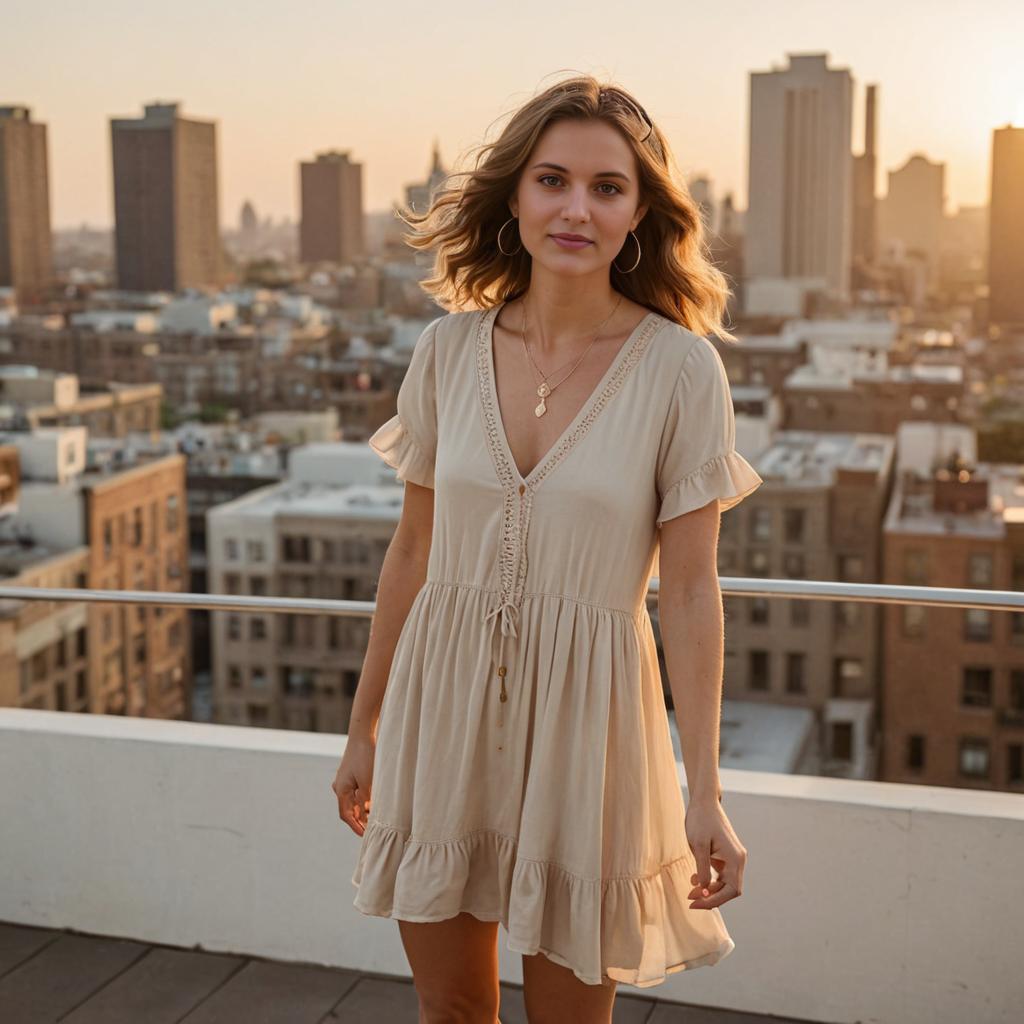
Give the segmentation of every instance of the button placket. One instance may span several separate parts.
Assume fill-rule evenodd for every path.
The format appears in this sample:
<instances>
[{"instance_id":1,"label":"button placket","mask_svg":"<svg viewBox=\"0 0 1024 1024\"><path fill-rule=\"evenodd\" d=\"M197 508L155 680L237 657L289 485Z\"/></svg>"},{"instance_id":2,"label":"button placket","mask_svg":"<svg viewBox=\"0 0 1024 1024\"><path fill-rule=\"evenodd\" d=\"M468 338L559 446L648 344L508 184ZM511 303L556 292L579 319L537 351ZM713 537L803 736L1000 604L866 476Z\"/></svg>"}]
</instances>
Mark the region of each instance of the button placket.
<instances>
[{"instance_id":1,"label":"button placket","mask_svg":"<svg viewBox=\"0 0 1024 1024\"><path fill-rule=\"evenodd\" d=\"M499 683L497 724L500 728L504 724L503 707L508 698L506 683L508 676L508 666L505 661L505 640L507 636L518 637L517 625L519 621L527 567L526 546L533 491L522 481L518 486L518 494L511 489L506 489L499 559L501 587L499 603L490 608L485 615L485 622L493 619L493 625L500 624L499 652L496 660L492 657ZM493 631L491 641L493 650Z\"/></svg>"}]
</instances>

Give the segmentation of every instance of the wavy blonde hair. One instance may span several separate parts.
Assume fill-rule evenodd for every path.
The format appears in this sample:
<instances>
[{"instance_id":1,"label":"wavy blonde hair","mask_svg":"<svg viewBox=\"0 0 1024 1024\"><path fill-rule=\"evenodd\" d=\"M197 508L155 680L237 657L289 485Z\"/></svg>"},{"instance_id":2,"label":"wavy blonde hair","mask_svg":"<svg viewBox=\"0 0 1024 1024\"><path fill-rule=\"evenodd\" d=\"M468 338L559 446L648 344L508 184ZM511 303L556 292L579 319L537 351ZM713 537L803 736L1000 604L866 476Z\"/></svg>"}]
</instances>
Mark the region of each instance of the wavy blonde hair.
<instances>
[{"instance_id":1,"label":"wavy blonde hair","mask_svg":"<svg viewBox=\"0 0 1024 1024\"><path fill-rule=\"evenodd\" d=\"M611 284L618 292L699 334L737 340L722 324L730 292L725 276L711 263L700 209L679 172L664 135L632 97L618 86L603 84L591 75L579 75L551 86L518 108L495 141L479 145L473 169L449 174L422 215L400 205L394 213L414 230L402 238L416 250L435 250L433 274L420 285L444 309L486 308L519 296L528 289L532 258L522 244L515 255L505 256L498 247L497 234L509 217L507 202L516 189L522 172L543 131L554 122L568 119L604 121L620 132L634 151L640 179L639 205L646 201L649 208L635 230L643 254L635 272L623 274L612 262L610 273ZM635 262L635 244L629 237L623 247L628 262Z\"/></svg>"}]
</instances>

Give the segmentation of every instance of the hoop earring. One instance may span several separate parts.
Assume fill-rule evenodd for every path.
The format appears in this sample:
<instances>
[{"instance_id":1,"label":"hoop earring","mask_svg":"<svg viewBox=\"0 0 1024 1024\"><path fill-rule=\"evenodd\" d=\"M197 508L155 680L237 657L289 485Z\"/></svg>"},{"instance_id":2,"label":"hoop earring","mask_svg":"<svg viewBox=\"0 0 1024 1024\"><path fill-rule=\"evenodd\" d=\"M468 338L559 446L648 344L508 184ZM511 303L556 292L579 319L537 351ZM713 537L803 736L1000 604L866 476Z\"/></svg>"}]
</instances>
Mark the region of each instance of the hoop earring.
<instances>
[{"instance_id":1,"label":"hoop earring","mask_svg":"<svg viewBox=\"0 0 1024 1024\"><path fill-rule=\"evenodd\" d=\"M518 248L512 252L506 252L501 245L501 234L505 227L511 222L518 218L510 217L499 229L497 236L497 242L499 250L503 255L509 256L514 255L519 252L522 248L521 240Z\"/></svg>"},{"instance_id":2,"label":"hoop earring","mask_svg":"<svg viewBox=\"0 0 1024 1024\"><path fill-rule=\"evenodd\" d=\"M632 267L627 270L621 270L617 265L613 259L612 264L620 273L625 274L629 273L636 269L641 259L641 247L639 241L634 231L630 230L628 234L632 235L637 246L638 251L636 259Z\"/></svg>"}]
</instances>

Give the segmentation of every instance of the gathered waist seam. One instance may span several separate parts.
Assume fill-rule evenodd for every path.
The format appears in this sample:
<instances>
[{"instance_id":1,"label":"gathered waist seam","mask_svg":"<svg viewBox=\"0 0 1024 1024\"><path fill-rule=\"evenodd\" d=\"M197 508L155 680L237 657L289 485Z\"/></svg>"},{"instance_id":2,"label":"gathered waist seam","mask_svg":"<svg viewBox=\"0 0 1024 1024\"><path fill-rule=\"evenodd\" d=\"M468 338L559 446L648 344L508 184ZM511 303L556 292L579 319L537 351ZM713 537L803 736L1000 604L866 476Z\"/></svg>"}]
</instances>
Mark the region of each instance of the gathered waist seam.
<instances>
[{"instance_id":1,"label":"gathered waist seam","mask_svg":"<svg viewBox=\"0 0 1024 1024\"><path fill-rule=\"evenodd\" d=\"M552 598L565 601L618 615L634 621L641 618L647 607L642 601L636 612L625 609L603 605L571 595L553 592L537 591L525 591L521 594L523 602L532 598ZM489 595L500 597L500 590L482 585L464 581L451 580L427 579L424 585L476 591Z\"/></svg>"}]
</instances>

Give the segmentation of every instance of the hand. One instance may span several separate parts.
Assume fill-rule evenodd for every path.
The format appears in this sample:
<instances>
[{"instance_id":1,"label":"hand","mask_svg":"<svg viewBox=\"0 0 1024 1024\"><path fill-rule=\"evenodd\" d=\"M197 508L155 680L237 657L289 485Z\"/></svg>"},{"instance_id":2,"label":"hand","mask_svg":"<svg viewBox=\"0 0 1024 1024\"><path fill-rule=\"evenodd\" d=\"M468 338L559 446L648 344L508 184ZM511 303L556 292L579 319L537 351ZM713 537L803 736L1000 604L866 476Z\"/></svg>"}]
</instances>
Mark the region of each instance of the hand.
<instances>
[{"instance_id":1,"label":"hand","mask_svg":"<svg viewBox=\"0 0 1024 1024\"><path fill-rule=\"evenodd\" d=\"M360 740L349 737L334 781L331 787L337 798L340 818L360 837L365 832L366 820L371 803L371 793L375 748L374 740Z\"/></svg>"},{"instance_id":2,"label":"hand","mask_svg":"<svg viewBox=\"0 0 1024 1024\"><path fill-rule=\"evenodd\" d=\"M685 824L687 839L696 860L697 871L690 879L694 886L687 896L691 899L690 909L713 909L740 895L742 891L742 878L747 858L747 852L736 835L719 800L690 801L686 814ZM715 879L710 878L712 864L719 876Z\"/></svg>"}]
</instances>

